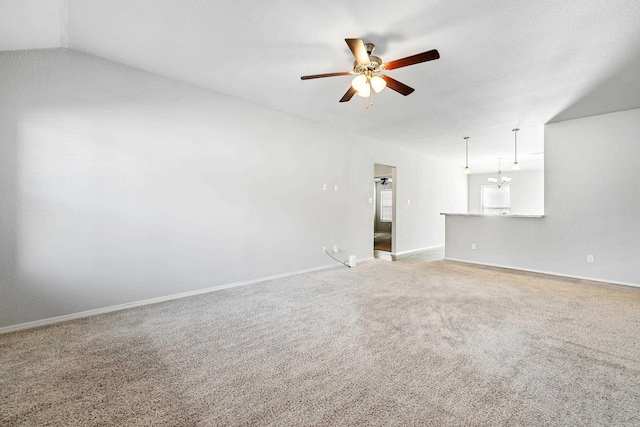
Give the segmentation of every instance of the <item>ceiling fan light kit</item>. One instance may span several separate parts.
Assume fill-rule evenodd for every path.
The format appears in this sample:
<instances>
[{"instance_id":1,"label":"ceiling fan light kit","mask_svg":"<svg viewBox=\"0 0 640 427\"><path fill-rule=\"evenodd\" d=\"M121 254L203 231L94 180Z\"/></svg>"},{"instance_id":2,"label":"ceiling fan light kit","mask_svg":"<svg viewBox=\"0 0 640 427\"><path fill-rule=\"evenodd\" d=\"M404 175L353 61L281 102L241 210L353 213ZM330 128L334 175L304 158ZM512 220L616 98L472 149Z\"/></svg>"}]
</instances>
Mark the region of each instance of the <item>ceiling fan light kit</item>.
<instances>
[{"instance_id":1,"label":"ceiling fan light kit","mask_svg":"<svg viewBox=\"0 0 640 427\"><path fill-rule=\"evenodd\" d=\"M356 93L361 97L367 98L366 109L373 105L373 93L379 93L387 87L405 96L413 93L414 89L384 74L387 71L437 59L441 56L436 49L386 63L383 63L381 58L371 55L375 48L373 43L365 43L360 39L345 39L346 42L355 58L352 71L301 76L301 80L305 80L328 77L355 75L350 87L340 100L340 102L348 102Z\"/></svg>"}]
</instances>

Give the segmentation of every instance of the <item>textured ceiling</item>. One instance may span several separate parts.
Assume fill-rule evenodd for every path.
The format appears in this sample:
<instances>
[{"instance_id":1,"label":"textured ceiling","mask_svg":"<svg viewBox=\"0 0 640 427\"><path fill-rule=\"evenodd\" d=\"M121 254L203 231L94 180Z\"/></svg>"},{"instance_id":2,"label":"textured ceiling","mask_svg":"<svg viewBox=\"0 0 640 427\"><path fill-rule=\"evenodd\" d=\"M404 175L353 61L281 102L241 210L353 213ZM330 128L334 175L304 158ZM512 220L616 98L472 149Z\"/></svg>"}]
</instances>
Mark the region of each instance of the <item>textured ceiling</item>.
<instances>
[{"instance_id":1,"label":"textured ceiling","mask_svg":"<svg viewBox=\"0 0 640 427\"><path fill-rule=\"evenodd\" d=\"M640 106L640 3L636 0L601 0L579 1L560 0L412 1L392 2L380 0L267 1L225 0L59 0L67 21L61 23L61 40L68 40L68 47L191 83L292 114L464 164L464 136L470 136L470 163L476 172L495 168L497 156L513 161L513 127L519 127L519 160L524 168L541 166L543 146L543 124L553 119L565 119ZM343 38L361 38L376 44L375 54L388 61L436 48L442 56L439 60L391 71L389 75L417 89L406 98L388 89L376 96L373 108L366 110L364 100L356 96L348 103L337 103L350 84L350 76L301 81L301 75L350 70L354 60Z\"/></svg>"}]
</instances>

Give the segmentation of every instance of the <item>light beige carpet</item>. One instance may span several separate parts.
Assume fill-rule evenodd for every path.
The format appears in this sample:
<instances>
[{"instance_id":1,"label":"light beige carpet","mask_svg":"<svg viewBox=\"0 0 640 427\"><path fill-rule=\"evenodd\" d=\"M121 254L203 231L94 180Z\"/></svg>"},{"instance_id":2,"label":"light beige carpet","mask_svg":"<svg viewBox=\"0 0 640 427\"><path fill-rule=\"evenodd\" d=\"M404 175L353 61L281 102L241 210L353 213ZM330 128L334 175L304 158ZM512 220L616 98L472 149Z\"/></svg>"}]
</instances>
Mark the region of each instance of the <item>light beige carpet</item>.
<instances>
[{"instance_id":1,"label":"light beige carpet","mask_svg":"<svg viewBox=\"0 0 640 427\"><path fill-rule=\"evenodd\" d=\"M353 269L333 269L0 336L0 426L148 425L185 426L196 425L538 425L583 425L640 426L640 289L439 261L432 263L368 261Z\"/></svg>"}]
</instances>

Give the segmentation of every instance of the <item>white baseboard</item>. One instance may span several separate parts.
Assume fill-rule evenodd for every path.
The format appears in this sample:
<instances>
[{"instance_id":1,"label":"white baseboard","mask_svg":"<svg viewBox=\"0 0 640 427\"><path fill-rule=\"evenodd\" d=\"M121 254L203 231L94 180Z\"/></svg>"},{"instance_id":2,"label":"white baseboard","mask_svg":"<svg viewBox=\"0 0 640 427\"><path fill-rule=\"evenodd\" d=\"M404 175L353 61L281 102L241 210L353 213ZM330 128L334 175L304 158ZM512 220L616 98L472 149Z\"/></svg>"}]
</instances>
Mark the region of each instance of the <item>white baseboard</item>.
<instances>
[{"instance_id":1,"label":"white baseboard","mask_svg":"<svg viewBox=\"0 0 640 427\"><path fill-rule=\"evenodd\" d=\"M440 245L436 245L428 247L399 252L393 253L391 253L392 256L398 258L396 257L401 257L406 255L410 255L430 250L432 250L444 248L444 244Z\"/></svg>"},{"instance_id":2,"label":"white baseboard","mask_svg":"<svg viewBox=\"0 0 640 427\"><path fill-rule=\"evenodd\" d=\"M495 267L513 270L530 272L562 277L585 280L597 282L636 287L640 287L640 283L635 283L616 281L580 276L570 275L553 272L509 266L497 264L478 262L460 259L444 257L445 260L460 262L465 263L481 265Z\"/></svg>"},{"instance_id":3,"label":"white baseboard","mask_svg":"<svg viewBox=\"0 0 640 427\"><path fill-rule=\"evenodd\" d=\"M258 283L281 278L313 272L331 268L339 267L339 264L331 264L298 271L269 276L251 280L222 285L158 297L126 303L95 309L23 323L0 328L0 335L21 330L39 327L72 320L138 307L188 297L246 285ZM360 261L365 261L372 258L368 258Z\"/></svg>"}]
</instances>

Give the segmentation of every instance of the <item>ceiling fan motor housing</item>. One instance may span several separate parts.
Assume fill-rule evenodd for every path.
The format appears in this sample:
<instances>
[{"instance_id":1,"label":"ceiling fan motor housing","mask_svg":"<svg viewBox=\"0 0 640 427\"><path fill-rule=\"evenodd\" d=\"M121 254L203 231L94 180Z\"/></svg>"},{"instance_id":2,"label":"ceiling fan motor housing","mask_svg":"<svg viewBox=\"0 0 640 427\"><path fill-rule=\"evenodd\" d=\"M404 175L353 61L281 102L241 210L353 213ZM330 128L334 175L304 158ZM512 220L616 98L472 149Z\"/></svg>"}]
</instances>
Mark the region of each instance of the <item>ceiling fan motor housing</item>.
<instances>
[{"instance_id":1,"label":"ceiling fan motor housing","mask_svg":"<svg viewBox=\"0 0 640 427\"><path fill-rule=\"evenodd\" d=\"M376 56L369 56L370 62L369 64L360 64L355 60L354 65L353 72L359 74L368 74L375 75L382 71L381 64L382 66L382 59Z\"/></svg>"}]
</instances>

